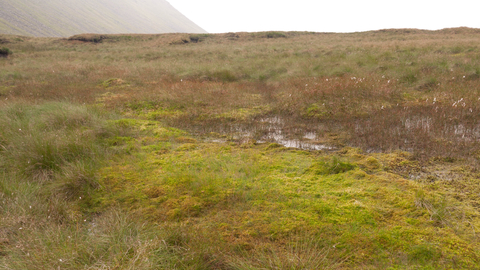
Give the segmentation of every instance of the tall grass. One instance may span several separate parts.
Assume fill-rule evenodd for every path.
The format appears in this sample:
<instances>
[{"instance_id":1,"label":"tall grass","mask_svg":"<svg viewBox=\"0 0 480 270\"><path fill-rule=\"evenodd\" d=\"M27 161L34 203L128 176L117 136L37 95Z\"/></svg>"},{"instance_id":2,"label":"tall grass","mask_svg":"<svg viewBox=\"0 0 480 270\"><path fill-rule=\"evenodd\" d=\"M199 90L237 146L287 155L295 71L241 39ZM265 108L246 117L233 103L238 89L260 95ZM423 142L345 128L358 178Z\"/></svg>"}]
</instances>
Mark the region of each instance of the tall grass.
<instances>
[{"instance_id":1,"label":"tall grass","mask_svg":"<svg viewBox=\"0 0 480 270\"><path fill-rule=\"evenodd\" d=\"M0 192L2 199L2 225L1 237L7 245L2 247L10 250L8 258L2 260L7 269L24 269L55 268L68 266L75 268L79 265L87 265L87 261L97 260L101 262L103 255L100 250L98 255L89 254L89 244L94 237L82 232L91 224L80 205L89 201L89 193L97 186L95 172L109 153L102 140L110 135L105 129L107 118L98 110L84 106L58 102L50 102L37 105L25 102L16 102L2 107L0 111L1 139L0 166L2 173Z\"/></svg>"},{"instance_id":2,"label":"tall grass","mask_svg":"<svg viewBox=\"0 0 480 270\"><path fill-rule=\"evenodd\" d=\"M31 105L23 103L15 103L2 108L0 121L3 128L0 132L2 140L2 167L16 173L20 173L22 177L29 178L40 181L51 180L56 173L60 173L67 167L72 169L76 167L81 171L81 163L94 163L101 159L102 151L97 139L102 136L102 126L105 121L102 116L85 107L66 103L47 103L40 105Z\"/></svg>"}]
</instances>

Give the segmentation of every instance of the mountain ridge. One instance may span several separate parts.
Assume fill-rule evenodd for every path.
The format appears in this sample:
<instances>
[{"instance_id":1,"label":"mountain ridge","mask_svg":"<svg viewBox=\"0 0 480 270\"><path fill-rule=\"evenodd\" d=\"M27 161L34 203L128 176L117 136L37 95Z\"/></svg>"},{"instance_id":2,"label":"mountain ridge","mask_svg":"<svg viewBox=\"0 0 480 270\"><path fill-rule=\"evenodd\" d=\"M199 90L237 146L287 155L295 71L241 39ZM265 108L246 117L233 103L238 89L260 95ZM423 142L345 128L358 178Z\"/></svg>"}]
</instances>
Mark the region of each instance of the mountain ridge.
<instances>
[{"instance_id":1,"label":"mountain ridge","mask_svg":"<svg viewBox=\"0 0 480 270\"><path fill-rule=\"evenodd\" d=\"M0 3L0 33L42 37L66 37L77 34L88 33L114 34L119 33L142 33L146 34L161 33L206 33L206 31L194 23L174 8L171 4L164 0L118 0L114 2L107 0L86 0L79 2L75 0L50 0L46 1L30 0L5 0Z\"/></svg>"}]
</instances>

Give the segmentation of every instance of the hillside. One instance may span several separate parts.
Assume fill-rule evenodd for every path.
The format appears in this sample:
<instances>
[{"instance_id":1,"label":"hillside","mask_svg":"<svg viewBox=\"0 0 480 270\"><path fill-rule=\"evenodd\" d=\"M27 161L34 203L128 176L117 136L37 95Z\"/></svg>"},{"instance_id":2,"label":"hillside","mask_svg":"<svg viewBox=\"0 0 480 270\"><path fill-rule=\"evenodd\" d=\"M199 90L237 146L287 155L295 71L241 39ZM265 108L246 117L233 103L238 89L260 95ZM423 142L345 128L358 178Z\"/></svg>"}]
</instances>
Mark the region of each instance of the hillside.
<instances>
[{"instance_id":1,"label":"hillside","mask_svg":"<svg viewBox=\"0 0 480 270\"><path fill-rule=\"evenodd\" d=\"M6 0L0 2L0 33L43 37L42 36L64 37L82 33L171 33L175 32L204 33L205 31L187 18L178 11L165 0L119 0L115 1L103 0L87 0L83 1L65 0L32 1L26 0Z\"/></svg>"}]
</instances>

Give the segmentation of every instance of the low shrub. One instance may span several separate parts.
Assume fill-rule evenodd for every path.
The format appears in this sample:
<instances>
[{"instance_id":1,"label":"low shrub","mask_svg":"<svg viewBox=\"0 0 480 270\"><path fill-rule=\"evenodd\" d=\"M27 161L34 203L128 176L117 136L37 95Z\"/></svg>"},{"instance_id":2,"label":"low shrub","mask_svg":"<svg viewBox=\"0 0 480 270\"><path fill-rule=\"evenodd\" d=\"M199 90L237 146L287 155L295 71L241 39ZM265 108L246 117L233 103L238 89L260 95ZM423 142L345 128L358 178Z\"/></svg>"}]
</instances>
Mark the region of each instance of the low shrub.
<instances>
[{"instance_id":1,"label":"low shrub","mask_svg":"<svg viewBox=\"0 0 480 270\"><path fill-rule=\"evenodd\" d=\"M180 39L175 40L170 43L170 45L181 45L189 43L190 41L184 38L180 38Z\"/></svg>"},{"instance_id":2,"label":"low shrub","mask_svg":"<svg viewBox=\"0 0 480 270\"><path fill-rule=\"evenodd\" d=\"M89 42L96 43L100 43L108 37L106 35L90 34L82 34L80 35L75 35L71 37L68 38L68 40L75 41Z\"/></svg>"},{"instance_id":3,"label":"low shrub","mask_svg":"<svg viewBox=\"0 0 480 270\"><path fill-rule=\"evenodd\" d=\"M285 38L287 37L284 33L280 32L267 32L266 34L266 38Z\"/></svg>"},{"instance_id":4,"label":"low shrub","mask_svg":"<svg viewBox=\"0 0 480 270\"><path fill-rule=\"evenodd\" d=\"M201 42L203 41L211 35L205 34L197 34L195 35L190 35L189 40L190 38L190 42L195 43Z\"/></svg>"},{"instance_id":5,"label":"low shrub","mask_svg":"<svg viewBox=\"0 0 480 270\"><path fill-rule=\"evenodd\" d=\"M7 57L12 54L12 51L9 49L5 47L2 47L0 50L0 57Z\"/></svg>"}]
</instances>

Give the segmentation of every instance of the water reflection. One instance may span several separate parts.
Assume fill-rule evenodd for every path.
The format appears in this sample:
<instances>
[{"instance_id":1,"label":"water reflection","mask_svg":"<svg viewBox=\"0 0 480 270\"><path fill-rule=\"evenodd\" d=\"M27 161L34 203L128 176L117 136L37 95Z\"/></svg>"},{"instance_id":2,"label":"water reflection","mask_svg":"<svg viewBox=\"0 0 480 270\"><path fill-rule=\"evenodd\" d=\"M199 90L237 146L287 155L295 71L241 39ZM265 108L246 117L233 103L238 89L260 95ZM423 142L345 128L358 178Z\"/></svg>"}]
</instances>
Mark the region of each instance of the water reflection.
<instances>
[{"instance_id":1,"label":"water reflection","mask_svg":"<svg viewBox=\"0 0 480 270\"><path fill-rule=\"evenodd\" d=\"M289 139L283 134L282 130L274 130L274 131L265 135L261 140L257 141L261 143L264 142L272 141L289 148L295 148L305 150L332 150L333 147L322 144L315 143L311 142L316 139L317 135L313 132L309 132L304 135L302 139Z\"/></svg>"},{"instance_id":2,"label":"water reflection","mask_svg":"<svg viewBox=\"0 0 480 270\"><path fill-rule=\"evenodd\" d=\"M223 126L220 130L222 134L227 134L233 141L245 142L254 141L257 143L277 143L288 148L293 148L305 150L332 150L336 148L317 141L319 138L318 133L321 128L319 125L315 130L317 131L306 131L302 128L287 126L287 121L277 116L273 117L268 117L260 119L253 124L247 125L243 125L239 124L235 125L229 125ZM213 139L209 139L208 141L213 142L222 143L227 141L226 137L222 139L217 138ZM216 126L218 132L218 126Z\"/></svg>"}]
</instances>

